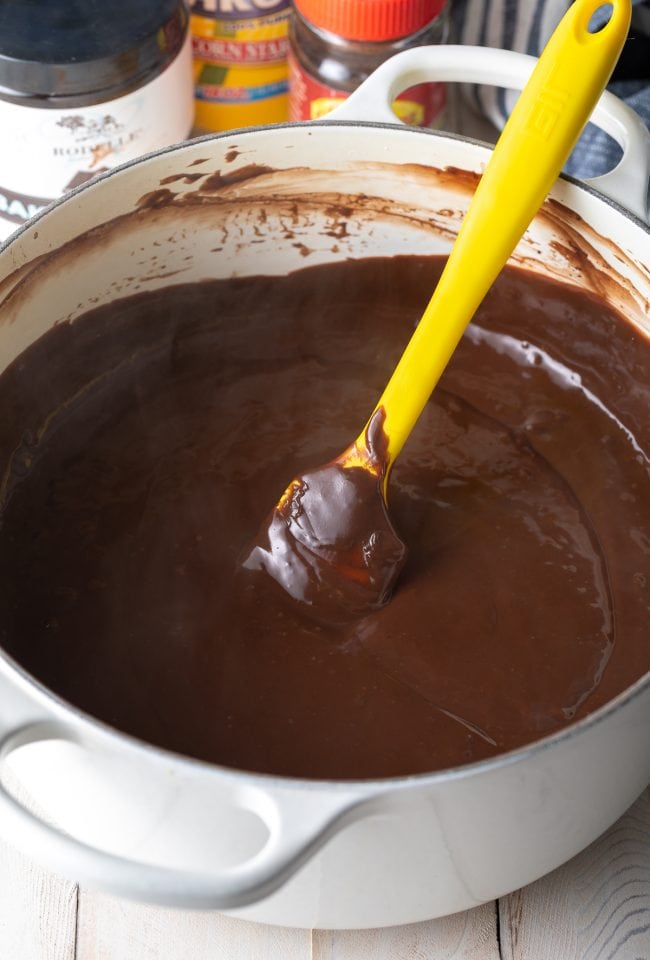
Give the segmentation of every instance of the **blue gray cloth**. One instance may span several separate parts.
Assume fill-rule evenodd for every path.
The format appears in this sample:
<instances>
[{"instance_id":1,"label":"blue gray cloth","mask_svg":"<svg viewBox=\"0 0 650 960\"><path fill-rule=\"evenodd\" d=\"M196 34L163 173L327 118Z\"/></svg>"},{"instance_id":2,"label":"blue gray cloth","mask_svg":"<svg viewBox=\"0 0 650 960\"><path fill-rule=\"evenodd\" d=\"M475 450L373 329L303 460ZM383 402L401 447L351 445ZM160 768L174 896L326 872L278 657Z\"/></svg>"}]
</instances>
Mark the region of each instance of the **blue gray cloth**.
<instances>
[{"instance_id":1,"label":"blue gray cloth","mask_svg":"<svg viewBox=\"0 0 650 960\"><path fill-rule=\"evenodd\" d=\"M566 0L453 0L452 7L456 42L511 49L537 56L571 3ZM632 23L624 49L608 89L627 102L650 127L650 0L637 0L634 6ZM565 167L566 172L578 177L596 176L612 168L620 156L620 148L610 137L589 124ZM474 107L498 127L502 126L517 96L515 92L492 87L472 87L470 94ZM598 10L593 21L595 26Z\"/></svg>"}]
</instances>

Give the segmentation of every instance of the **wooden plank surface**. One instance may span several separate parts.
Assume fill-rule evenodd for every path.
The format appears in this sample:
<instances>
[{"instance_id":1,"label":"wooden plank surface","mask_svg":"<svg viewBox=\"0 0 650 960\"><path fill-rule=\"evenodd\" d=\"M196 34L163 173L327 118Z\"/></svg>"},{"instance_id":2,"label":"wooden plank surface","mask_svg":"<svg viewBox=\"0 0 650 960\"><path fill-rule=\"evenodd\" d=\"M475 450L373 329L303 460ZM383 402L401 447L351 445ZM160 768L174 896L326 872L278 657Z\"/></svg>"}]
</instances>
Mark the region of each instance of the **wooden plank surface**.
<instances>
[{"instance_id":1,"label":"wooden plank surface","mask_svg":"<svg viewBox=\"0 0 650 960\"><path fill-rule=\"evenodd\" d=\"M77 885L45 871L8 844L0 842L0 960L75 960L77 905ZM30 801L7 769L3 775L3 783L29 807Z\"/></svg>"},{"instance_id":2,"label":"wooden plank surface","mask_svg":"<svg viewBox=\"0 0 650 960\"><path fill-rule=\"evenodd\" d=\"M633 807L602 837L567 864L541 880L500 901L500 935L503 960L628 960L648 960L650 956L650 789L646 791Z\"/></svg>"},{"instance_id":3,"label":"wooden plank surface","mask_svg":"<svg viewBox=\"0 0 650 960\"><path fill-rule=\"evenodd\" d=\"M259 925L210 913L157 908L127 902L120 899L88 891L80 891L76 960L304 960L311 955L312 932Z\"/></svg>"},{"instance_id":4,"label":"wooden plank surface","mask_svg":"<svg viewBox=\"0 0 650 960\"><path fill-rule=\"evenodd\" d=\"M494 903L449 918L385 930L365 931L312 931L270 927L213 914L152 908L128 903L109 896L82 891L80 895L77 960L198 960L453 960L499 960L496 932L496 912Z\"/></svg>"},{"instance_id":5,"label":"wooden plank surface","mask_svg":"<svg viewBox=\"0 0 650 960\"><path fill-rule=\"evenodd\" d=\"M10 847L3 844L0 848L0 960L75 960L75 951L77 889L75 885L42 870Z\"/></svg>"},{"instance_id":6,"label":"wooden plank surface","mask_svg":"<svg viewBox=\"0 0 650 960\"><path fill-rule=\"evenodd\" d=\"M496 904L489 903L476 909L438 920L382 930L368 931L314 931L313 950L309 960L453 960L499 960L496 924Z\"/></svg>"}]
</instances>

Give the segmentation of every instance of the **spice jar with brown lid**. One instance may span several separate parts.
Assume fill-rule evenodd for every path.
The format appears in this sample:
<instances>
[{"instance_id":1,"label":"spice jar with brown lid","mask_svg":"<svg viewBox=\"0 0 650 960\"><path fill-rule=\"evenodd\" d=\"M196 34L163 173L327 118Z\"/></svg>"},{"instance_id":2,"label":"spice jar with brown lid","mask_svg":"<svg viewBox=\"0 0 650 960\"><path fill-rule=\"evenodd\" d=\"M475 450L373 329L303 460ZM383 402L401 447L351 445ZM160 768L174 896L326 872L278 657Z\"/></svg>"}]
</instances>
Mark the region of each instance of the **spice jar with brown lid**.
<instances>
[{"instance_id":1,"label":"spice jar with brown lid","mask_svg":"<svg viewBox=\"0 0 650 960\"><path fill-rule=\"evenodd\" d=\"M345 98L385 60L402 50L415 46L445 42L448 34L448 8L445 0L295 0L289 33L289 119L296 121L318 118L326 114ZM440 126L446 99L446 86L441 83L419 84L403 92L392 107L403 122L419 126Z\"/></svg>"}]
</instances>

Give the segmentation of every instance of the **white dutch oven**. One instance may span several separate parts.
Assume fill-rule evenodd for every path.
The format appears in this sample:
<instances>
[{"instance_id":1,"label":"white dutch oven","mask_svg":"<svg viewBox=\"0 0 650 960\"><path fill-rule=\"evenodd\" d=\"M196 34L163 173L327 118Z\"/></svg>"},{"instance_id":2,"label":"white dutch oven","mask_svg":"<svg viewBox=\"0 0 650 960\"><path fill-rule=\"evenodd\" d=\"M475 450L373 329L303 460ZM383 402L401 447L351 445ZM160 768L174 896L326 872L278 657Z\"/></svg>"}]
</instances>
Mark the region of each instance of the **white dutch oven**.
<instances>
[{"instance_id":1,"label":"white dutch oven","mask_svg":"<svg viewBox=\"0 0 650 960\"><path fill-rule=\"evenodd\" d=\"M633 801L650 779L650 677L646 676L605 707L553 737L492 760L432 774L381 781L341 782L301 781L232 771L162 751L115 731L61 701L0 652L0 755L35 800L36 814L4 786L0 790L0 828L9 839L46 865L86 884L144 901L190 907L234 909L242 916L285 925L356 928L413 922L468 908L526 884L565 861L605 830ZM445 252L467 205L472 180L462 171L481 172L490 154L487 147L447 135L404 128L396 122L388 104L398 91L426 79L493 83L521 89L533 64L531 58L492 50L434 47L408 51L386 64L326 122L236 132L179 146L122 168L69 196L32 222L0 251L0 369L51 326L122 294L208 277L285 272L308 264L377 254ZM625 148L618 170L589 186L562 179L514 256L528 267L608 292L634 323L650 333L649 234L644 222L650 151L646 129L623 105L607 94L593 118ZM184 181L176 175L217 172L223 179ZM158 194L134 214L141 196L159 189L173 192Z\"/></svg>"}]
</instances>

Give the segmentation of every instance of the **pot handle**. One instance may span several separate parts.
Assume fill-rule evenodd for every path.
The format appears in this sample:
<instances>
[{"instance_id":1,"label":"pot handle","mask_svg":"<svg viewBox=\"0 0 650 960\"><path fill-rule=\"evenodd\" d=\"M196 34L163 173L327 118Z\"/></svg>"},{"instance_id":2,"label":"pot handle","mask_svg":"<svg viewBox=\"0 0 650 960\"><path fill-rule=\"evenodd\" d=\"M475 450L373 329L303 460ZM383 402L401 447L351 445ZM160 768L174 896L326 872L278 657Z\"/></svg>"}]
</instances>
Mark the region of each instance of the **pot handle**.
<instances>
[{"instance_id":1,"label":"pot handle","mask_svg":"<svg viewBox=\"0 0 650 960\"><path fill-rule=\"evenodd\" d=\"M393 100L409 87L426 82L443 81L494 85L517 90L523 89L537 61L534 57L516 52L492 48L460 45L433 45L414 48L401 52L383 63L339 106L323 119L373 122L395 124L400 122L391 107ZM615 168L604 175L588 179L584 182L644 221L648 223L647 194L650 177L650 134L643 122L631 108L609 92L604 92L594 109L591 121L612 137L623 149L623 156Z\"/></svg>"},{"instance_id":2,"label":"pot handle","mask_svg":"<svg viewBox=\"0 0 650 960\"><path fill-rule=\"evenodd\" d=\"M237 786L233 792L239 805L257 814L266 825L269 835L264 847L250 859L240 864L211 872L196 872L141 862L97 848L66 833L42 819L14 797L0 779L0 820L6 838L38 862L73 879L113 894L135 900L185 908L235 909L262 900L280 888L336 833L373 806L367 795L345 789L331 789L320 793L310 790L307 799L299 788L271 793L260 786ZM62 723L44 720L32 723L14 731L0 740L0 762L20 746L55 739L83 745L82 741Z\"/></svg>"}]
</instances>

